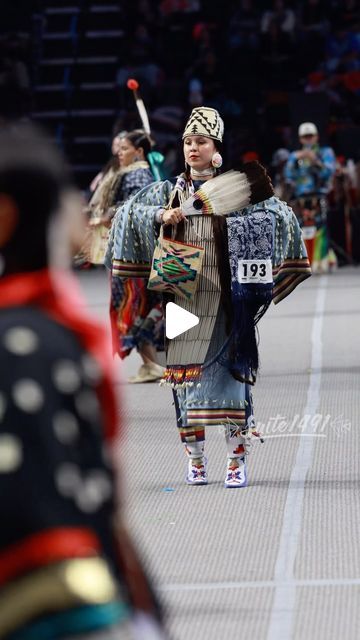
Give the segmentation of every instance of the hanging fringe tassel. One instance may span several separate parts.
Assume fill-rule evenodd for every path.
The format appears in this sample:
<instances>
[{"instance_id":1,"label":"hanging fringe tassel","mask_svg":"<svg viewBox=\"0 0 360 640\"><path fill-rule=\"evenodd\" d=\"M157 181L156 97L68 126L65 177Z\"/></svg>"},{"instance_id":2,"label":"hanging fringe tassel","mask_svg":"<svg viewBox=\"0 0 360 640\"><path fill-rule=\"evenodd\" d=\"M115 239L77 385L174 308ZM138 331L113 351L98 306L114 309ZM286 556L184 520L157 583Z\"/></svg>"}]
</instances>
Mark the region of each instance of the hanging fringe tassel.
<instances>
[{"instance_id":1,"label":"hanging fringe tassel","mask_svg":"<svg viewBox=\"0 0 360 640\"><path fill-rule=\"evenodd\" d=\"M272 295L272 284L253 284L248 285L238 285L238 289L233 294L233 330L229 345L228 354L224 353L223 359L228 359L228 362L221 362L228 367L233 377L241 382L254 385L256 381L259 365L258 348L256 336L256 325L271 303Z\"/></svg>"}]
</instances>

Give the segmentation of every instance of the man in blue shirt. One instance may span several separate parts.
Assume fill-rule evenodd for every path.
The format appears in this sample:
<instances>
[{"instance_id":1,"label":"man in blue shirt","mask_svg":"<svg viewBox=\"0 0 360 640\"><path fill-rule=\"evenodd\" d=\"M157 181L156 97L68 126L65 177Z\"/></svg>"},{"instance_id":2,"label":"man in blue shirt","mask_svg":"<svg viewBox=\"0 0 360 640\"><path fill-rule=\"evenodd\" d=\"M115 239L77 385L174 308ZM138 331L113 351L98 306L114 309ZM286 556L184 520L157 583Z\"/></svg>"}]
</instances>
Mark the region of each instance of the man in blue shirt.
<instances>
[{"instance_id":1,"label":"man in blue shirt","mask_svg":"<svg viewBox=\"0 0 360 640\"><path fill-rule=\"evenodd\" d=\"M319 147L319 140L318 131L315 124L310 122L305 122L300 125L298 132L302 149L292 152L290 155L285 168L285 176L287 181L292 185L294 198L310 195L325 195L329 192L330 188L331 179L335 172L336 168L336 159L333 150L329 147Z\"/></svg>"},{"instance_id":2,"label":"man in blue shirt","mask_svg":"<svg viewBox=\"0 0 360 640\"><path fill-rule=\"evenodd\" d=\"M295 202L291 203L303 229L303 234L309 258L314 272L321 272L328 271L329 267L336 263L336 258L334 252L329 250L328 236L326 223L327 219L327 204L326 197L331 187L331 181L336 169L336 159L333 150L329 147L320 147L317 126L311 122L305 122L300 125L298 132L302 148L291 153L285 167L284 173L286 181L289 185Z\"/></svg>"}]
</instances>

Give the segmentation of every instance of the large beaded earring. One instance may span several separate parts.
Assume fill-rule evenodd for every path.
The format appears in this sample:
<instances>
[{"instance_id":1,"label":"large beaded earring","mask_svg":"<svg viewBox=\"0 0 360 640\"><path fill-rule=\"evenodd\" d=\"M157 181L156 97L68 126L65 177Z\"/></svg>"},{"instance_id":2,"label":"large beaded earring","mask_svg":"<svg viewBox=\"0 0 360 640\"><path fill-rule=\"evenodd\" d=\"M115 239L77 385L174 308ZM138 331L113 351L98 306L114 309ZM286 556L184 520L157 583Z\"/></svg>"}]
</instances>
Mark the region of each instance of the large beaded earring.
<instances>
[{"instance_id":1,"label":"large beaded earring","mask_svg":"<svg viewBox=\"0 0 360 640\"><path fill-rule=\"evenodd\" d=\"M212 157L211 163L212 165L215 169L219 169L222 165L223 164L223 160L221 155L219 152L215 152Z\"/></svg>"}]
</instances>

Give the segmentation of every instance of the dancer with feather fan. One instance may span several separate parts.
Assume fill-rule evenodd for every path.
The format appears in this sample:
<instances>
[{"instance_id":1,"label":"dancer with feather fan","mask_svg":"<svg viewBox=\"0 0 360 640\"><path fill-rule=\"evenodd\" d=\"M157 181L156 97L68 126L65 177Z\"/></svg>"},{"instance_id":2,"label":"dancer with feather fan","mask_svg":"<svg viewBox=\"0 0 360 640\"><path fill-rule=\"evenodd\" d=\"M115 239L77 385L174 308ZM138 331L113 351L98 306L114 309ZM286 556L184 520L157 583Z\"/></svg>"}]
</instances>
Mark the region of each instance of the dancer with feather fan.
<instances>
[{"instance_id":1,"label":"dancer with feather fan","mask_svg":"<svg viewBox=\"0 0 360 640\"><path fill-rule=\"evenodd\" d=\"M145 189L122 207L114 219L105 263L115 276L120 277L128 270L149 275L154 251L159 235L192 246L200 246L205 250L195 294L188 299L175 295L174 302L199 317L199 324L167 343L167 366L162 383L172 385L178 429L188 458L187 483L191 485L208 484L205 451L205 428L216 424L224 427L227 453L226 488L247 487L246 459L252 435L257 435L254 422L251 389L255 382L258 368L256 325L272 301L278 303L311 273L299 226L291 208L274 196L272 184L260 163L250 163L219 176L224 125L218 111L208 107L196 107L192 112L183 132L183 147L186 170L174 181L157 182ZM186 272L193 273L184 256L180 277L183 282Z\"/></svg>"}]
</instances>

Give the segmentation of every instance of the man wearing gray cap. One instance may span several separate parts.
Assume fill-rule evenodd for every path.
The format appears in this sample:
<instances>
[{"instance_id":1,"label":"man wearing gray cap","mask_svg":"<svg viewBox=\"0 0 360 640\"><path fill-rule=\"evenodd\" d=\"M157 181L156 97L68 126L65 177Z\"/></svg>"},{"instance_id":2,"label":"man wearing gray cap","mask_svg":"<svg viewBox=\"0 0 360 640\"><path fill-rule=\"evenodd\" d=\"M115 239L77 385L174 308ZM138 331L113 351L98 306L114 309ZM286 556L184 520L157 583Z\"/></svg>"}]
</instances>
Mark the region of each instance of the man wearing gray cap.
<instances>
[{"instance_id":1,"label":"man wearing gray cap","mask_svg":"<svg viewBox=\"0 0 360 640\"><path fill-rule=\"evenodd\" d=\"M309 258L314 272L319 271L327 271L335 258L333 252L329 252L327 226L327 204L326 197L331 187L331 181L336 169L336 159L333 150L329 147L320 147L318 130L315 124L311 122L304 122L299 126L298 133L302 148L291 153L285 168L285 179L289 183L294 201L291 203L303 229L303 234Z\"/></svg>"}]
</instances>

